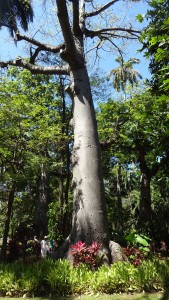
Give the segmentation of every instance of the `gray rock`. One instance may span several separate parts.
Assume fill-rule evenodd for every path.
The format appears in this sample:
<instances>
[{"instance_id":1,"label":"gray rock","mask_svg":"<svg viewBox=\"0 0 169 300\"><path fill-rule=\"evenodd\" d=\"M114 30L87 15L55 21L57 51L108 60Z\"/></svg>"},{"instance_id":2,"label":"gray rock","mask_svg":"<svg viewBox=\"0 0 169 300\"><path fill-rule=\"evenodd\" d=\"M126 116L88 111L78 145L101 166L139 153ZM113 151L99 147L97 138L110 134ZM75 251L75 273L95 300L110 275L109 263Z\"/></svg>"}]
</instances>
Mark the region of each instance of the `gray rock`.
<instances>
[{"instance_id":1,"label":"gray rock","mask_svg":"<svg viewBox=\"0 0 169 300\"><path fill-rule=\"evenodd\" d=\"M128 260L126 255L125 255L123 250L121 246L117 243L113 241L110 241L109 246L110 251L111 253L112 263L113 263L117 261L126 261Z\"/></svg>"}]
</instances>

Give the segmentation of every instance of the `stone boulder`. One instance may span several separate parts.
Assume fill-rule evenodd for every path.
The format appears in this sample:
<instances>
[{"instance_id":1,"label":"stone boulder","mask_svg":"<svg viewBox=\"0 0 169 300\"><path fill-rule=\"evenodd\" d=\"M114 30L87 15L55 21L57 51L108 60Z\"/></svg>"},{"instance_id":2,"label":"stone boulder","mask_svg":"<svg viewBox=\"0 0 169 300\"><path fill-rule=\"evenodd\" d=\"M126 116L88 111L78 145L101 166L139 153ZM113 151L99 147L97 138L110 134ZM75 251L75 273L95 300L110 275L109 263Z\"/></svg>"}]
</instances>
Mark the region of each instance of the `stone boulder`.
<instances>
[{"instance_id":1,"label":"stone boulder","mask_svg":"<svg viewBox=\"0 0 169 300\"><path fill-rule=\"evenodd\" d=\"M113 241L110 241L109 246L110 251L112 260L112 263L119 261L126 261L128 260L126 255L125 255L122 247L117 243Z\"/></svg>"}]
</instances>

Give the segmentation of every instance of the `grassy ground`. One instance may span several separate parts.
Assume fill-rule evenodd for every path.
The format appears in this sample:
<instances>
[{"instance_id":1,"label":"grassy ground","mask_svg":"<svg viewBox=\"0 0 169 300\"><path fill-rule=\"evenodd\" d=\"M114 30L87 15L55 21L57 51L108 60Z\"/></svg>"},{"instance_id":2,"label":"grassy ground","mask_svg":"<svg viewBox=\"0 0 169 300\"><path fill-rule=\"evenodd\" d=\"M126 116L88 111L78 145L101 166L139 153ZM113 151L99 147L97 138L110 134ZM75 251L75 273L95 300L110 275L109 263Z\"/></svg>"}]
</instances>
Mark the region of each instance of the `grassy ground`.
<instances>
[{"instance_id":1,"label":"grassy ground","mask_svg":"<svg viewBox=\"0 0 169 300\"><path fill-rule=\"evenodd\" d=\"M131 295L125 294L117 295L119 294L107 295L89 295L66 297L61 297L43 298L24 298L27 300L169 300L169 291L166 291L162 293L144 294L137 294ZM23 298L6 298L8 297L2 298L0 296L0 300L4 299L5 300L23 300Z\"/></svg>"}]
</instances>

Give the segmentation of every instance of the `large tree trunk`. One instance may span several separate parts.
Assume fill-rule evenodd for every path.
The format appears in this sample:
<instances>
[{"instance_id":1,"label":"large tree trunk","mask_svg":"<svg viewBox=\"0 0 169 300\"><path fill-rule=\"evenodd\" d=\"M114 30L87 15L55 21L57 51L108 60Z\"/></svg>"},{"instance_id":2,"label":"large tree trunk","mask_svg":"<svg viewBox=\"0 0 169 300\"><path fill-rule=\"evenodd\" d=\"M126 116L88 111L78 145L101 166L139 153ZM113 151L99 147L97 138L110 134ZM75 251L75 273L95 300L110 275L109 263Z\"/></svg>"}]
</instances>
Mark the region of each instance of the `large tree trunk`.
<instances>
[{"instance_id":1,"label":"large tree trunk","mask_svg":"<svg viewBox=\"0 0 169 300\"><path fill-rule=\"evenodd\" d=\"M74 202L73 211L73 216L71 238L71 243L75 243L80 240L89 244L93 241L98 241L102 243L105 248L109 249L109 234L105 198L101 162L100 146L98 138L97 127L94 108L92 100L90 85L88 75L85 67L73 70L71 76L74 89L74 105L73 116L74 138L74 145L72 157L73 173Z\"/></svg>"},{"instance_id":2,"label":"large tree trunk","mask_svg":"<svg viewBox=\"0 0 169 300\"><path fill-rule=\"evenodd\" d=\"M4 261L6 258L7 244L7 240L9 232L10 223L12 210L13 203L15 194L16 184L15 182L14 182L11 187L9 193L7 206L7 210L6 215L4 227L3 239L1 253L1 259Z\"/></svg>"}]
</instances>

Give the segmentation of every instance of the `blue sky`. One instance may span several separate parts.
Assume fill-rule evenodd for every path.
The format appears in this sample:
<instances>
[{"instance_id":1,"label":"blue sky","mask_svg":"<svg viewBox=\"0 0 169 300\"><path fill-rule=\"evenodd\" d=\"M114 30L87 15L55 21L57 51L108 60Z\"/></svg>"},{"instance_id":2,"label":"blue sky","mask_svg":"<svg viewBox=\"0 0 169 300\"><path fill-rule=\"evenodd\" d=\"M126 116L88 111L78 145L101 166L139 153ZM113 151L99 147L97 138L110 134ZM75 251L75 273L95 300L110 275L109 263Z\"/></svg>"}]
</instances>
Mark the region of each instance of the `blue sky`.
<instances>
[{"instance_id":1,"label":"blue sky","mask_svg":"<svg viewBox=\"0 0 169 300\"><path fill-rule=\"evenodd\" d=\"M23 49L23 45L25 45L21 42L18 42L16 47L13 41L8 32L7 29L2 29L0 32L0 60L7 60L16 58L18 56L24 56L25 58L25 50ZM135 67L142 75L144 79L148 77L149 79L150 75L150 74L148 70L149 61L143 57L143 53L137 53L137 50L142 46L138 43L131 43L131 41L125 50L126 54L124 58L126 60L132 57L134 57L139 58L141 62L139 65L135 65ZM99 62L100 66L107 74L109 73L111 69L116 68L117 64L114 60L114 59L118 54L113 53L115 54L110 55L110 53L102 52L101 58L100 58ZM147 5L145 1L141 1L133 4L131 9L130 10L129 18L135 19L135 17L138 13L143 14L145 14L147 9ZM121 13L122 9L122 5L127 6L123 8L125 9L124 10L127 8L128 2L120 1L117 6L117 14ZM105 4L108 1L100 0L97 2L101 1ZM136 24L137 27L140 24Z\"/></svg>"}]
</instances>

